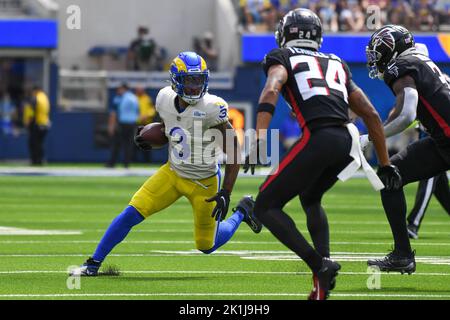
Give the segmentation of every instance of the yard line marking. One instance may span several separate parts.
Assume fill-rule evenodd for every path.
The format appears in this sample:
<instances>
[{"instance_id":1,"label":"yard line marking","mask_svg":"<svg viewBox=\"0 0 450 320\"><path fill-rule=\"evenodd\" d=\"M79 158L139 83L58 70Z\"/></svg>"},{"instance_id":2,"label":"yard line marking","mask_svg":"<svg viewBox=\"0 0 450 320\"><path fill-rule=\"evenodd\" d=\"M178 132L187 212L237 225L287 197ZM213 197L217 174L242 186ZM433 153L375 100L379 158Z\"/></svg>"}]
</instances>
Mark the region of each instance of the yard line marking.
<instances>
[{"instance_id":1,"label":"yard line marking","mask_svg":"<svg viewBox=\"0 0 450 320\"><path fill-rule=\"evenodd\" d=\"M127 274L214 274L259 275L305 275L310 276L312 272L299 272L291 271L293 272L285 271L259 271L243 270L223 271L201 270L127 270L125 271L120 271L120 273ZM67 274L67 270L17 270L13 271L0 271L0 274L6 274L4 275L13 274ZM450 273L440 273L433 272L429 273L414 273L415 276L450 276ZM339 272L339 275L363 275L365 276L369 273L365 272ZM382 275L402 276L400 273L387 273Z\"/></svg>"},{"instance_id":2,"label":"yard line marking","mask_svg":"<svg viewBox=\"0 0 450 320\"><path fill-rule=\"evenodd\" d=\"M236 256L242 259L251 260L291 261L301 261L296 255L289 251L252 251L244 250L240 251L236 250L219 250L212 255L216 256ZM150 253L142 254L111 254L110 257L163 257L204 256L204 254L196 250L178 251L150 250ZM332 258L338 261L357 262L364 262L370 259L375 258L385 254L383 253L361 253L339 252L333 252ZM417 263L440 265L450 265L450 257L422 256L415 259ZM0 257L75 257L86 256L86 254L1 254Z\"/></svg>"},{"instance_id":3,"label":"yard line marking","mask_svg":"<svg viewBox=\"0 0 450 320\"><path fill-rule=\"evenodd\" d=\"M329 225L371 225L369 226L378 225L384 225L388 226L388 221L358 221L336 220L338 221L329 220ZM151 220L150 224L185 224L192 225L194 220L189 219L176 219L172 220ZM80 220L66 219L58 219L57 221L53 220L39 220L38 223L52 223L50 224L59 223L75 223L80 224ZM441 226L449 226L450 228L450 223L446 222L441 222L437 221L435 222L431 221L427 221L426 225ZM93 221L83 221L82 224L101 224L108 223L111 221L99 220ZM30 223L30 220L14 220L10 223ZM305 223L305 220L299 220L299 222Z\"/></svg>"},{"instance_id":4,"label":"yard line marking","mask_svg":"<svg viewBox=\"0 0 450 320\"><path fill-rule=\"evenodd\" d=\"M91 244L96 244L100 241L98 240L33 240L0 240L0 245L5 244L84 244L82 243ZM171 240L173 241L165 240L126 240L121 243L130 244L195 244L194 240ZM363 245L384 245L388 246L393 244L390 242L361 242L357 241L353 242L347 241L340 241L336 242L330 242L331 245L356 245L354 244ZM227 244L238 244L249 245L247 244L264 245L270 244L275 245L283 245L277 241L236 241L230 240ZM450 246L450 242L448 243L436 242L415 242L413 246Z\"/></svg>"},{"instance_id":5,"label":"yard line marking","mask_svg":"<svg viewBox=\"0 0 450 320\"><path fill-rule=\"evenodd\" d=\"M9 227L0 226L0 236L7 235L82 235L81 231L71 230L34 230L21 228Z\"/></svg>"},{"instance_id":6,"label":"yard line marking","mask_svg":"<svg viewBox=\"0 0 450 320\"><path fill-rule=\"evenodd\" d=\"M133 231L133 233L192 233L193 235L194 230L192 229L138 229ZM332 231L331 234L365 234L363 235L372 234L380 234L392 235L391 231L377 231L363 230L359 231L347 230L339 230L337 231ZM421 234L430 235L438 235L440 234L449 235L450 232L428 231L421 231ZM83 229L82 232L99 232L104 233L106 229ZM249 233L253 234L253 231L249 230L239 230L240 233ZM269 234L270 232L264 229L261 234Z\"/></svg>"},{"instance_id":7,"label":"yard line marking","mask_svg":"<svg viewBox=\"0 0 450 320\"><path fill-rule=\"evenodd\" d=\"M76 294L0 294L0 298L20 298L18 297L29 298L33 297L40 298L48 298L55 297L53 298L76 297L147 297L170 296L249 296L277 296L281 297L296 296L307 296L310 294L305 292L301 293L256 293L252 292L248 293L232 293L228 292L220 293L215 292L207 293L190 292L188 293L98 293ZM350 293L334 293L331 297L369 297L414 298L450 298L450 294L372 294Z\"/></svg>"}]
</instances>

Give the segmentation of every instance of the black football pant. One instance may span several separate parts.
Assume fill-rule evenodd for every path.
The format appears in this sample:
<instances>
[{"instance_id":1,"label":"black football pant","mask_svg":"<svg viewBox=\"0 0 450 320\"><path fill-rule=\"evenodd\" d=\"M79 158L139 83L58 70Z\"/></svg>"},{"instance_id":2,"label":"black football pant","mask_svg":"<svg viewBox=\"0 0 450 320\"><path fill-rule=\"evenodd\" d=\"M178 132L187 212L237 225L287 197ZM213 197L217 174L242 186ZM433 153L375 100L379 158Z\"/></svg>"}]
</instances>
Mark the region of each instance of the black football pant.
<instances>
[{"instance_id":1,"label":"black football pant","mask_svg":"<svg viewBox=\"0 0 450 320\"><path fill-rule=\"evenodd\" d=\"M288 152L280 162L278 172L268 177L262 185L255 204L255 214L267 229L280 241L306 262L313 272L317 272L321 268L322 257L329 257L330 253L329 244L329 229L326 215L321 205L322 195L337 182L337 176L352 160L349 155L352 140L348 131L344 126L339 127L328 127L314 130L310 133L306 128L302 137ZM292 199L298 196L307 217L307 226L314 244L314 248L308 243L296 226L292 218L283 211L283 207Z\"/></svg>"},{"instance_id":2,"label":"black football pant","mask_svg":"<svg viewBox=\"0 0 450 320\"><path fill-rule=\"evenodd\" d=\"M131 160L133 154L134 142L134 137L136 126L133 124L119 124L116 130L113 138L113 142L110 161L109 161L107 166L114 167L117 161L121 148L123 149L124 153L123 163L126 168L128 167Z\"/></svg>"},{"instance_id":3,"label":"black football pant","mask_svg":"<svg viewBox=\"0 0 450 320\"><path fill-rule=\"evenodd\" d=\"M42 165L44 157L44 144L46 135L48 131L47 127L39 126L35 124L31 124L29 128L29 135L28 140L30 156L32 165Z\"/></svg>"},{"instance_id":4,"label":"black football pant","mask_svg":"<svg viewBox=\"0 0 450 320\"><path fill-rule=\"evenodd\" d=\"M415 200L415 204L407 219L409 225L413 225L419 228L424 217L429 203L433 194L442 206L446 212L450 215L450 190L449 183L446 172L443 172L438 175L429 179L421 180L419 182Z\"/></svg>"},{"instance_id":5,"label":"black football pant","mask_svg":"<svg viewBox=\"0 0 450 320\"><path fill-rule=\"evenodd\" d=\"M450 169L450 165L447 161L449 155L439 148L431 137L427 137L409 145L405 150L395 155L391 159L391 163L397 166L402 177L403 185L433 177ZM396 253L402 255L409 255L411 251L406 222L406 202L403 188L391 191L381 190L381 196L383 205L393 234Z\"/></svg>"}]
</instances>

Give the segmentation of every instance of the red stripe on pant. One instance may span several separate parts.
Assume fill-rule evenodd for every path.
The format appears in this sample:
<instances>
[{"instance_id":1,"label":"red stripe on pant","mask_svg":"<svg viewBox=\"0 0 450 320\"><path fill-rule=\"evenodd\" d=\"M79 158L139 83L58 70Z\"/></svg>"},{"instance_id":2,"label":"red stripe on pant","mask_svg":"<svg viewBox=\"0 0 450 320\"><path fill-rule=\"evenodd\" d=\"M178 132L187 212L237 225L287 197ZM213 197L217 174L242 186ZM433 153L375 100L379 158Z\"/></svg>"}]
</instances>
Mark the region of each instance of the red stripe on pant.
<instances>
[{"instance_id":1,"label":"red stripe on pant","mask_svg":"<svg viewBox=\"0 0 450 320\"><path fill-rule=\"evenodd\" d=\"M260 188L260 192L264 191L267 187L292 161L304 148L308 142L310 138L310 131L306 126L305 121L301 113L298 105L291 90L288 87L287 90L289 103L295 111L297 119L303 131L303 135L299 142L294 146L281 162L276 173L268 177L268 178Z\"/></svg>"},{"instance_id":2,"label":"red stripe on pant","mask_svg":"<svg viewBox=\"0 0 450 320\"><path fill-rule=\"evenodd\" d=\"M449 125L436 111L426 99L421 96L419 96L420 99L423 104L430 113L435 120L437 122L444 132L445 135L450 138L450 129Z\"/></svg>"}]
</instances>

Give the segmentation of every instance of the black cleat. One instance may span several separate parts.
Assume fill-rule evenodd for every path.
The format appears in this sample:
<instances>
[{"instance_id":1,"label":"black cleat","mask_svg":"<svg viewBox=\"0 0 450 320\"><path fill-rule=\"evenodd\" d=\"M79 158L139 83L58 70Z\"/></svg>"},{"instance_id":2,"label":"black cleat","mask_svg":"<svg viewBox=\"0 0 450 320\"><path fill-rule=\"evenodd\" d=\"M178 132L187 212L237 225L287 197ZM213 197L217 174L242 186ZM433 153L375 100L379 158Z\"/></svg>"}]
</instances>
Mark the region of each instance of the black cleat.
<instances>
[{"instance_id":1,"label":"black cleat","mask_svg":"<svg viewBox=\"0 0 450 320\"><path fill-rule=\"evenodd\" d=\"M98 276L98 272L102 262L96 261L91 257L87 259L87 260L83 265L78 268L71 270L70 274L68 275L73 276L86 276L93 277Z\"/></svg>"},{"instance_id":2,"label":"black cleat","mask_svg":"<svg viewBox=\"0 0 450 320\"><path fill-rule=\"evenodd\" d=\"M414 225L409 225L407 226L408 234L409 238L412 239L417 239L419 238L418 233L418 227Z\"/></svg>"},{"instance_id":3,"label":"black cleat","mask_svg":"<svg viewBox=\"0 0 450 320\"><path fill-rule=\"evenodd\" d=\"M313 275L313 289L309 295L308 300L326 300L329 296L329 292L335 288L336 282L336 277L338 274L338 272L342 267L337 263L328 258L323 258L322 262L322 266L318 273Z\"/></svg>"},{"instance_id":4,"label":"black cleat","mask_svg":"<svg viewBox=\"0 0 450 320\"><path fill-rule=\"evenodd\" d=\"M237 208L233 208L233 212L237 211L238 210L245 215L243 220L251 229L254 233L260 233L262 229L262 224L255 216L253 212L255 202L252 197L253 196L244 196L239 202L236 207Z\"/></svg>"},{"instance_id":5,"label":"black cleat","mask_svg":"<svg viewBox=\"0 0 450 320\"><path fill-rule=\"evenodd\" d=\"M415 255L415 250L408 256L402 256L397 254L392 251L388 255L381 259L376 259L368 260L367 264L369 267L373 267L377 268L381 271L386 272L399 272L402 274L406 273L411 274L415 272L416 268Z\"/></svg>"}]
</instances>

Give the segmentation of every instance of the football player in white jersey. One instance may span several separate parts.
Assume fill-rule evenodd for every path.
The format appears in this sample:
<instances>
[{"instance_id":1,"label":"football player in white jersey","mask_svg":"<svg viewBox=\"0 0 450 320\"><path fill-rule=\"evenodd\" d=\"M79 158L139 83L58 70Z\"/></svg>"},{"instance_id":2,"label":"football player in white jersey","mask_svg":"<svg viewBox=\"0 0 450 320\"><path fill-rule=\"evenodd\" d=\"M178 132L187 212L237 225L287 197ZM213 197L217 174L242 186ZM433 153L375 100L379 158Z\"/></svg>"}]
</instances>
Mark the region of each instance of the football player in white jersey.
<instances>
[{"instance_id":1,"label":"football player in white jersey","mask_svg":"<svg viewBox=\"0 0 450 320\"><path fill-rule=\"evenodd\" d=\"M228 210L231 195L240 167L238 159L240 152L236 136L232 127L228 120L228 107L226 102L219 97L208 93L209 72L205 60L194 52L182 52L173 60L170 71L171 85L160 90L156 100L156 108L164 124L166 135L169 141L169 161L147 180L135 194L126 208L112 223L101 240L94 254L80 268L73 270L72 274L87 276L97 276L101 264L114 247L122 241L133 227L152 215L168 207L184 195L191 203L194 215L195 239L196 248L206 254L211 253L224 244L232 237L242 221L246 222L255 233L260 233L262 224L252 216L254 202L249 196L242 198L232 216L224 220ZM223 184L221 187L220 172L211 137L217 137L219 132L222 138L220 147L228 156ZM226 131L233 133L232 146L226 146ZM147 145L140 139L138 131L135 141L138 146L145 149ZM208 137L206 133L207 129L216 129L215 133Z\"/></svg>"}]
</instances>

